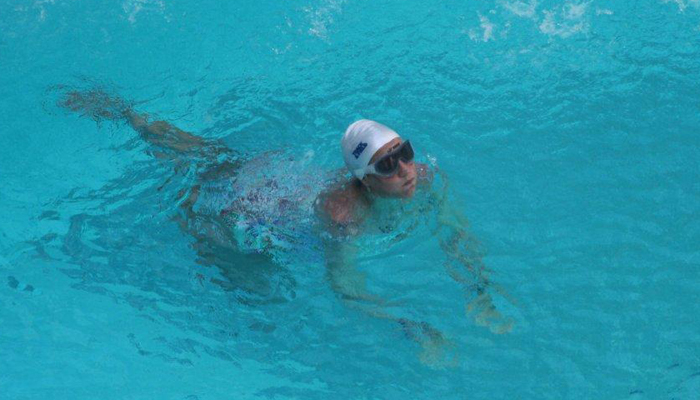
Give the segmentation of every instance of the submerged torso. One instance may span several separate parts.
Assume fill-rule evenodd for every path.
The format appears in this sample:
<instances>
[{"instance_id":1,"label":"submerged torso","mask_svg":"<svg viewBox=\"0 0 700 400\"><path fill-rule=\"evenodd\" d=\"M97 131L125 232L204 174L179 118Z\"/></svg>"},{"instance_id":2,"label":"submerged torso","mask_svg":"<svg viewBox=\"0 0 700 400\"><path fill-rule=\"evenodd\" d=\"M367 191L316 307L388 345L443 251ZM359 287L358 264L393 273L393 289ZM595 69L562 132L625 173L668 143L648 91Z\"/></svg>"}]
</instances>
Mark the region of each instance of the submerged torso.
<instances>
[{"instance_id":1,"label":"submerged torso","mask_svg":"<svg viewBox=\"0 0 700 400\"><path fill-rule=\"evenodd\" d=\"M244 252L266 252L278 249L292 249L299 246L317 246L314 230L316 222L315 203L320 193L337 178L337 174L325 173L314 169L308 157L295 159L278 152L269 152L247 161L231 174L214 180L202 183L198 199L194 209L195 213L212 215L222 219L234 234L237 247Z\"/></svg>"},{"instance_id":2,"label":"submerged torso","mask_svg":"<svg viewBox=\"0 0 700 400\"><path fill-rule=\"evenodd\" d=\"M323 205L329 193L349 183L342 174L315 169L308 157L293 159L279 152L270 152L254 158L244 163L230 175L202 183L197 201L193 209L196 213L214 216L223 220L234 235L236 248L245 252L266 252L276 257L285 252L320 252L323 240L347 240L351 238L360 242L387 245L399 241L421 223L425 224L435 204L435 196L425 184L412 199L396 199L374 198L359 208L351 224L344 226L335 223L324 214Z\"/></svg>"}]
</instances>

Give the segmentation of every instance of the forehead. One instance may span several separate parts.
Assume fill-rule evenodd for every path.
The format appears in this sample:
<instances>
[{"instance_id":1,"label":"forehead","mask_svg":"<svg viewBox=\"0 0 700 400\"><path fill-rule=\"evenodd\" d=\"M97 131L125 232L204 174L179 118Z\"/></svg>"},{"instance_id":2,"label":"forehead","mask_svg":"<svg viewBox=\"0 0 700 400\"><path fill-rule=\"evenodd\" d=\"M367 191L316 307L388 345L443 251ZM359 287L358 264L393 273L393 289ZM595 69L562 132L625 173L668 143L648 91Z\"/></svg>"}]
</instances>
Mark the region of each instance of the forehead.
<instances>
[{"instance_id":1,"label":"forehead","mask_svg":"<svg viewBox=\"0 0 700 400\"><path fill-rule=\"evenodd\" d=\"M403 142L402 138L398 137L393 139L387 143L378 150L374 154L369 163L371 164L375 162L380 158L398 146Z\"/></svg>"}]
</instances>

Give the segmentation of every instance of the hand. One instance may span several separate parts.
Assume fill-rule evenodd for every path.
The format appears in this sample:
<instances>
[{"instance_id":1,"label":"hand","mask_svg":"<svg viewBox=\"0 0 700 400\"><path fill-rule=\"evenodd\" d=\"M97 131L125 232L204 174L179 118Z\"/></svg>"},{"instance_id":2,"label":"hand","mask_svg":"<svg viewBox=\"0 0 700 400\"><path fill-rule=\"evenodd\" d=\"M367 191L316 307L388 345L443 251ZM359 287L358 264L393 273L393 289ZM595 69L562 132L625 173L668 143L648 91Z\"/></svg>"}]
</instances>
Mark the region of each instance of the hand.
<instances>
[{"instance_id":1,"label":"hand","mask_svg":"<svg viewBox=\"0 0 700 400\"><path fill-rule=\"evenodd\" d=\"M419 358L422 363L431 367L455 367L458 363L458 358L456 352L456 346L451 340L447 339L443 333L426 322L417 322L404 318L400 318L396 320L402 327L406 336L421 345L422 349Z\"/></svg>"}]
</instances>

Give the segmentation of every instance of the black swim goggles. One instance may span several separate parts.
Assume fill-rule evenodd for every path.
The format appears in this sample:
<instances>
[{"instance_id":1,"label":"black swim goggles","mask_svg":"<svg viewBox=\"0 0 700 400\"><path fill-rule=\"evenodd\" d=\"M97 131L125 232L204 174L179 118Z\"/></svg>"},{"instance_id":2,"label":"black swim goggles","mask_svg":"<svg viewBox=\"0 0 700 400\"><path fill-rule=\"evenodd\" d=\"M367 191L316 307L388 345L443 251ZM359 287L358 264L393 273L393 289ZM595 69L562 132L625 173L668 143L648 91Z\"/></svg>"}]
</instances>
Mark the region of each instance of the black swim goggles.
<instances>
[{"instance_id":1,"label":"black swim goggles","mask_svg":"<svg viewBox=\"0 0 700 400\"><path fill-rule=\"evenodd\" d=\"M381 157L381 158L374 163L367 166L364 170L365 175L368 174L374 174L385 177L391 177L397 173L399 166L399 160L407 163L412 161L414 157L414 151L409 141L407 140L400 144L397 148Z\"/></svg>"}]
</instances>

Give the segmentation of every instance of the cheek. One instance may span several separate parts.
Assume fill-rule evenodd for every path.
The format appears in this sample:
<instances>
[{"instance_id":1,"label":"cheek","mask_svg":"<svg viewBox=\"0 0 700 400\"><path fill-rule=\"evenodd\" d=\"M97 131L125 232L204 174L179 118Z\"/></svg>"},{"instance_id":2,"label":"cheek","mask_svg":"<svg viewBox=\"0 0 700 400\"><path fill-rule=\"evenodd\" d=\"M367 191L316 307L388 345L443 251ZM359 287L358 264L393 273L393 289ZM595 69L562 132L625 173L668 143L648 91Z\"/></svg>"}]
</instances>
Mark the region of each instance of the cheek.
<instances>
[{"instance_id":1,"label":"cheek","mask_svg":"<svg viewBox=\"0 0 700 400\"><path fill-rule=\"evenodd\" d=\"M395 176L386 179L385 181L386 185L390 187L394 187L402 185L404 181L404 179L399 177L398 175L393 175Z\"/></svg>"},{"instance_id":2,"label":"cheek","mask_svg":"<svg viewBox=\"0 0 700 400\"><path fill-rule=\"evenodd\" d=\"M411 164L407 166L406 171L407 169L407 176L410 178L414 177L417 175L417 171L415 163L412 162Z\"/></svg>"},{"instance_id":3,"label":"cheek","mask_svg":"<svg viewBox=\"0 0 700 400\"><path fill-rule=\"evenodd\" d=\"M405 190L404 186L405 180L401 179L393 182L392 181L391 189L393 193L401 193L405 192Z\"/></svg>"},{"instance_id":4,"label":"cheek","mask_svg":"<svg viewBox=\"0 0 700 400\"><path fill-rule=\"evenodd\" d=\"M383 192L388 193L392 193L396 191L401 185L401 180L394 176L395 177L377 179L375 188Z\"/></svg>"},{"instance_id":5,"label":"cheek","mask_svg":"<svg viewBox=\"0 0 700 400\"><path fill-rule=\"evenodd\" d=\"M416 185L414 185L409 191L407 196L409 197L413 196L416 190Z\"/></svg>"}]
</instances>

